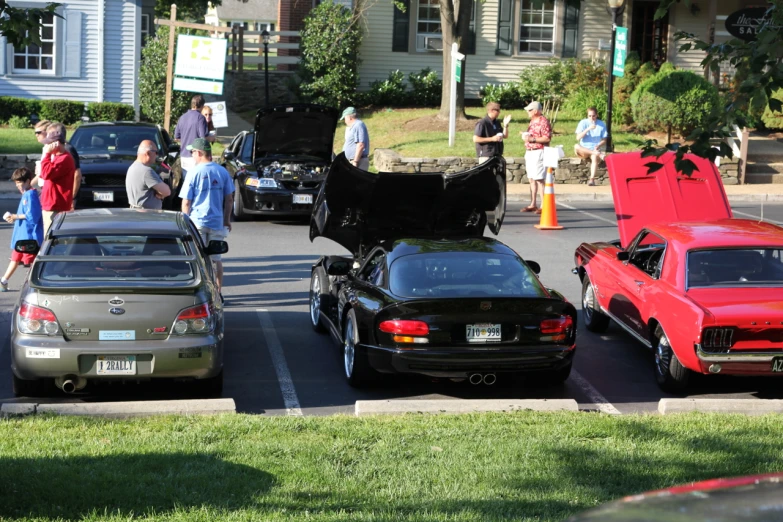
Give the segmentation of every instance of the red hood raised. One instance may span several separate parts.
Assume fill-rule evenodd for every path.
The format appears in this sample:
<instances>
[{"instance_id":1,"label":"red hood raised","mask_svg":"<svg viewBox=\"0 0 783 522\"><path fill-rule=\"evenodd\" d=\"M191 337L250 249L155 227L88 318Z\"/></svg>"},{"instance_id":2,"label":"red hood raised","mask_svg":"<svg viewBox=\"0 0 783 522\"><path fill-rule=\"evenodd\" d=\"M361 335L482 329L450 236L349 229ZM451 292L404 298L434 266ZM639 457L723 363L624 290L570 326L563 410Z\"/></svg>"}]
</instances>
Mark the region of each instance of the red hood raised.
<instances>
[{"instance_id":1,"label":"red hood raised","mask_svg":"<svg viewBox=\"0 0 783 522\"><path fill-rule=\"evenodd\" d=\"M656 223L701 222L734 217L731 210L718 170L711 161L688 154L686 158L694 162L698 170L690 176L678 172L674 166L675 153L669 152L657 159L653 157L641 158L641 152L610 154L606 158L622 247L626 248L643 227ZM664 167L648 175L647 163L661 162Z\"/></svg>"}]
</instances>

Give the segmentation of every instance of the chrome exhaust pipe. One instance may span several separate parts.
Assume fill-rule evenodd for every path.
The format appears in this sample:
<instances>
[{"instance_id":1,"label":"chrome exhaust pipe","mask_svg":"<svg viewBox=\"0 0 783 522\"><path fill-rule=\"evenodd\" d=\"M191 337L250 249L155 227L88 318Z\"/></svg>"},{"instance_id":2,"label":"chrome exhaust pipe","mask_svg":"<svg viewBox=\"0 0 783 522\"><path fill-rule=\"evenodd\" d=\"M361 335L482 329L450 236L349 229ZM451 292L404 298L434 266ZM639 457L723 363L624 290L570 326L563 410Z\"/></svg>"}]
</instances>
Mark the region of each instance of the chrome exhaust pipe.
<instances>
[{"instance_id":1,"label":"chrome exhaust pipe","mask_svg":"<svg viewBox=\"0 0 783 522\"><path fill-rule=\"evenodd\" d=\"M493 373L488 373L483 376L483 380L484 384L489 386L494 385L497 379L495 374Z\"/></svg>"},{"instance_id":2,"label":"chrome exhaust pipe","mask_svg":"<svg viewBox=\"0 0 783 522\"><path fill-rule=\"evenodd\" d=\"M469 382L474 385L477 385L481 383L483 379L482 375L478 373L474 373L469 376Z\"/></svg>"},{"instance_id":3,"label":"chrome exhaust pipe","mask_svg":"<svg viewBox=\"0 0 783 522\"><path fill-rule=\"evenodd\" d=\"M69 379L65 379L63 382L62 387L62 391L68 394L71 394L75 392L77 388L77 385L73 380Z\"/></svg>"}]
</instances>

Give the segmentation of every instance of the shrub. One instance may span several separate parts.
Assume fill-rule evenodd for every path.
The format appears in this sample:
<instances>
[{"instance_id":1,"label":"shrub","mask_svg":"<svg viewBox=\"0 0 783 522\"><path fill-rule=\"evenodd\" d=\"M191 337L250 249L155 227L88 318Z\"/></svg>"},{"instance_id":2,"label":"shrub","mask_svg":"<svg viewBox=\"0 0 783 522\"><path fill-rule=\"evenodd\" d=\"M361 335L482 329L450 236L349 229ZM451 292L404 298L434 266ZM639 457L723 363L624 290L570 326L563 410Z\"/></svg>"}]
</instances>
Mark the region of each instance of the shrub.
<instances>
[{"instance_id":1,"label":"shrub","mask_svg":"<svg viewBox=\"0 0 783 522\"><path fill-rule=\"evenodd\" d=\"M564 104L563 108L565 112L575 118L582 119L586 117L588 108L592 107L596 108L600 119L605 119L607 111L607 91L594 87L583 87L569 95ZM613 117L613 121L617 119Z\"/></svg>"},{"instance_id":2,"label":"shrub","mask_svg":"<svg viewBox=\"0 0 783 522\"><path fill-rule=\"evenodd\" d=\"M496 85L494 84L488 84L481 88L479 92L482 99L482 104L485 105L490 102L498 102L504 109L521 108L526 104L520 93L520 84L516 82L508 82L508 83Z\"/></svg>"},{"instance_id":3,"label":"shrub","mask_svg":"<svg viewBox=\"0 0 783 522\"><path fill-rule=\"evenodd\" d=\"M2 96L0 99L0 121L9 121L12 116L28 117L32 114L36 114L39 112L40 104L38 100L26 99L28 98Z\"/></svg>"},{"instance_id":4,"label":"shrub","mask_svg":"<svg viewBox=\"0 0 783 522\"><path fill-rule=\"evenodd\" d=\"M635 76L636 85L638 85L657 73L652 62L646 62L639 68Z\"/></svg>"},{"instance_id":5,"label":"shrub","mask_svg":"<svg viewBox=\"0 0 783 522\"><path fill-rule=\"evenodd\" d=\"M399 107L407 104L409 99L409 94L406 90L404 73L398 70L390 72L388 78L383 81L376 81L371 83L369 91L364 94L364 103L377 106L392 106Z\"/></svg>"},{"instance_id":6,"label":"shrub","mask_svg":"<svg viewBox=\"0 0 783 522\"><path fill-rule=\"evenodd\" d=\"M628 125L633 124L633 117L630 103L630 99L635 87L635 83L633 75L628 75L615 79L613 87L613 110L612 119L613 123Z\"/></svg>"},{"instance_id":7,"label":"shrub","mask_svg":"<svg viewBox=\"0 0 783 522\"><path fill-rule=\"evenodd\" d=\"M535 100L543 103L547 101L556 104L564 102L567 93L584 88L605 88L607 75L605 66L602 61L595 65L590 62L571 59L565 60L553 60L547 66L535 65L524 68L519 75L519 88L521 99L525 102Z\"/></svg>"},{"instance_id":8,"label":"shrub","mask_svg":"<svg viewBox=\"0 0 783 522\"><path fill-rule=\"evenodd\" d=\"M26 129L30 127L30 121L28 117L24 116L18 116L14 115L9 118L8 123L9 126L16 129Z\"/></svg>"},{"instance_id":9,"label":"shrub","mask_svg":"<svg viewBox=\"0 0 783 522\"><path fill-rule=\"evenodd\" d=\"M305 99L320 104L340 107L346 105L356 98L356 91L359 82L358 69L359 64L358 53L362 38L360 29L350 9L326 0L310 11L304 22L304 27L301 32L299 75L302 77L301 94Z\"/></svg>"},{"instance_id":10,"label":"shrub","mask_svg":"<svg viewBox=\"0 0 783 522\"><path fill-rule=\"evenodd\" d=\"M133 106L125 104L112 102L97 102L89 104L89 116L92 121L131 121L135 119L135 111Z\"/></svg>"},{"instance_id":11,"label":"shrub","mask_svg":"<svg viewBox=\"0 0 783 522\"><path fill-rule=\"evenodd\" d=\"M761 120L766 128L772 130L783 130L783 112L774 112L770 109L768 103L761 118ZM773 93L772 98L783 101L783 88Z\"/></svg>"},{"instance_id":12,"label":"shrub","mask_svg":"<svg viewBox=\"0 0 783 522\"><path fill-rule=\"evenodd\" d=\"M667 61L662 64L661 65L658 71L658 73L668 73L672 72L676 70L676 68L672 63Z\"/></svg>"},{"instance_id":13,"label":"shrub","mask_svg":"<svg viewBox=\"0 0 783 522\"><path fill-rule=\"evenodd\" d=\"M608 74L606 69L606 65L602 60L594 64L590 61L579 61L571 59L563 62L564 71L563 72L564 88L566 92L574 92L581 89L602 89L606 90Z\"/></svg>"},{"instance_id":14,"label":"shrub","mask_svg":"<svg viewBox=\"0 0 783 522\"><path fill-rule=\"evenodd\" d=\"M640 131L664 131L670 128L685 137L695 128L702 126L718 112L720 104L717 88L699 75L689 71L675 70L676 71L658 73L637 86L630 100L634 121Z\"/></svg>"},{"instance_id":15,"label":"shrub","mask_svg":"<svg viewBox=\"0 0 783 522\"><path fill-rule=\"evenodd\" d=\"M42 100L40 103L40 110L39 115L40 119L47 119L55 122L59 122L69 126L80 120L84 112L84 102L58 99L52 100Z\"/></svg>"},{"instance_id":16,"label":"shrub","mask_svg":"<svg viewBox=\"0 0 783 522\"><path fill-rule=\"evenodd\" d=\"M632 51L627 54L624 68L624 72L625 76L635 76L642 65L641 60L639 55L636 51Z\"/></svg>"},{"instance_id":17,"label":"shrub","mask_svg":"<svg viewBox=\"0 0 783 522\"><path fill-rule=\"evenodd\" d=\"M442 81L435 72L429 68L425 68L418 73L410 73L408 79L412 89L410 96L412 104L420 106L439 106L442 92Z\"/></svg>"},{"instance_id":18,"label":"shrub","mask_svg":"<svg viewBox=\"0 0 783 522\"><path fill-rule=\"evenodd\" d=\"M142 49L139 82L139 93L141 118L163 126L165 118L166 78L168 46L168 27L160 26L156 31L155 36L149 39ZM171 129L175 128L177 119L190 108L190 101L194 93L179 91L173 91L171 105Z\"/></svg>"}]
</instances>

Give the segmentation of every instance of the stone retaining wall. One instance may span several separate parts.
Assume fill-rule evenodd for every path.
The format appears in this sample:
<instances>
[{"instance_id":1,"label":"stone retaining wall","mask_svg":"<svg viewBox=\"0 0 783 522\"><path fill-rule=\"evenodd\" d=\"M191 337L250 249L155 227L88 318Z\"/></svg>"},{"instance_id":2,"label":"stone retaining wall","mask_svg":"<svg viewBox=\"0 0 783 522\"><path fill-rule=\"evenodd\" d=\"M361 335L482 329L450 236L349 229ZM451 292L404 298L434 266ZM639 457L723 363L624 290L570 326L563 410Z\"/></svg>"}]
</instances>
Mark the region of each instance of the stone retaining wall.
<instances>
[{"instance_id":1,"label":"stone retaining wall","mask_svg":"<svg viewBox=\"0 0 783 522\"><path fill-rule=\"evenodd\" d=\"M41 155L40 153L36 154L31 154L27 155L23 154L9 155L0 155L0 181L8 181L16 168L26 167L34 172L35 166L35 162L40 159Z\"/></svg>"},{"instance_id":2,"label":"stone retaining wall","mask_svg":"<svg viewBox=\"0 0 783 522\"><path fill-rule=\"evenodd\" d=\"M390 149L374 149L374 165L379 171L390 172L456 172L469 169L477 165L476 158L458 157L425 158L405 157ZM588 161L573 157L567 157L560 160L558 167L555 171L555 183L564 184L575 184L586 183L590 174L590 165ZM506 157L507 173L506 177L508 183L528 183L523 157ZM736 159L728 160L722 157L719 171L725 185L734 185L738 184L739 171ZM605 163L601 162L597 170L596 177L597 184L609 184Z\"/></svg>"}]
</instances>

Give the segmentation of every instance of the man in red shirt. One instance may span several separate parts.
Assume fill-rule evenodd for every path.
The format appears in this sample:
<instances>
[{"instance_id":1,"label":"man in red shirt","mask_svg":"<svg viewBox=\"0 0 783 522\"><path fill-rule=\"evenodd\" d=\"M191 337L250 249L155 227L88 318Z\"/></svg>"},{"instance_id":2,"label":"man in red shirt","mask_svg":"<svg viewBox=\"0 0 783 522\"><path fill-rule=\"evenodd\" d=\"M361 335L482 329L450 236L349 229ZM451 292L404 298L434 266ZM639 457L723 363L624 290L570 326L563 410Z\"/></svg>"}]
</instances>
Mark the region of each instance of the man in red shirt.
<instances>
[{"instance_id":1,"label":"man in red shirt","mask_svg":"<svg viewBox=\"0 0 783 522\"><path fill-rule=\"evenodd\" d=\"M549 144L552 134L551 125L542 112L541 102L533 101L525 107L531 122L526 132L522 132L522 137L526 147L525 161L526 167L526 174L530 183L531 197L531 204L520 211L524 212L532 212L541 213L541 209L537 207L536 201L539 188L543 197L546 170L543 161L544 146Z\"/></svg>"},{"instance_id":2,"label":"man in red shirt","mask_svg":"<svg viewBox=\"0 0 783 522\"><path fill-rule=\"evenodd\" d=\"M65 149L65 136L59 129L47 133L46 138L42 140L45 145L41 162L41 173L40 178L45 181L40 197L43 217L44 234L47 233L54 217L57 213L71 210L73 203L73 194L75 171L75 164L73 158Z\"/></svg>"}]
</instances>

